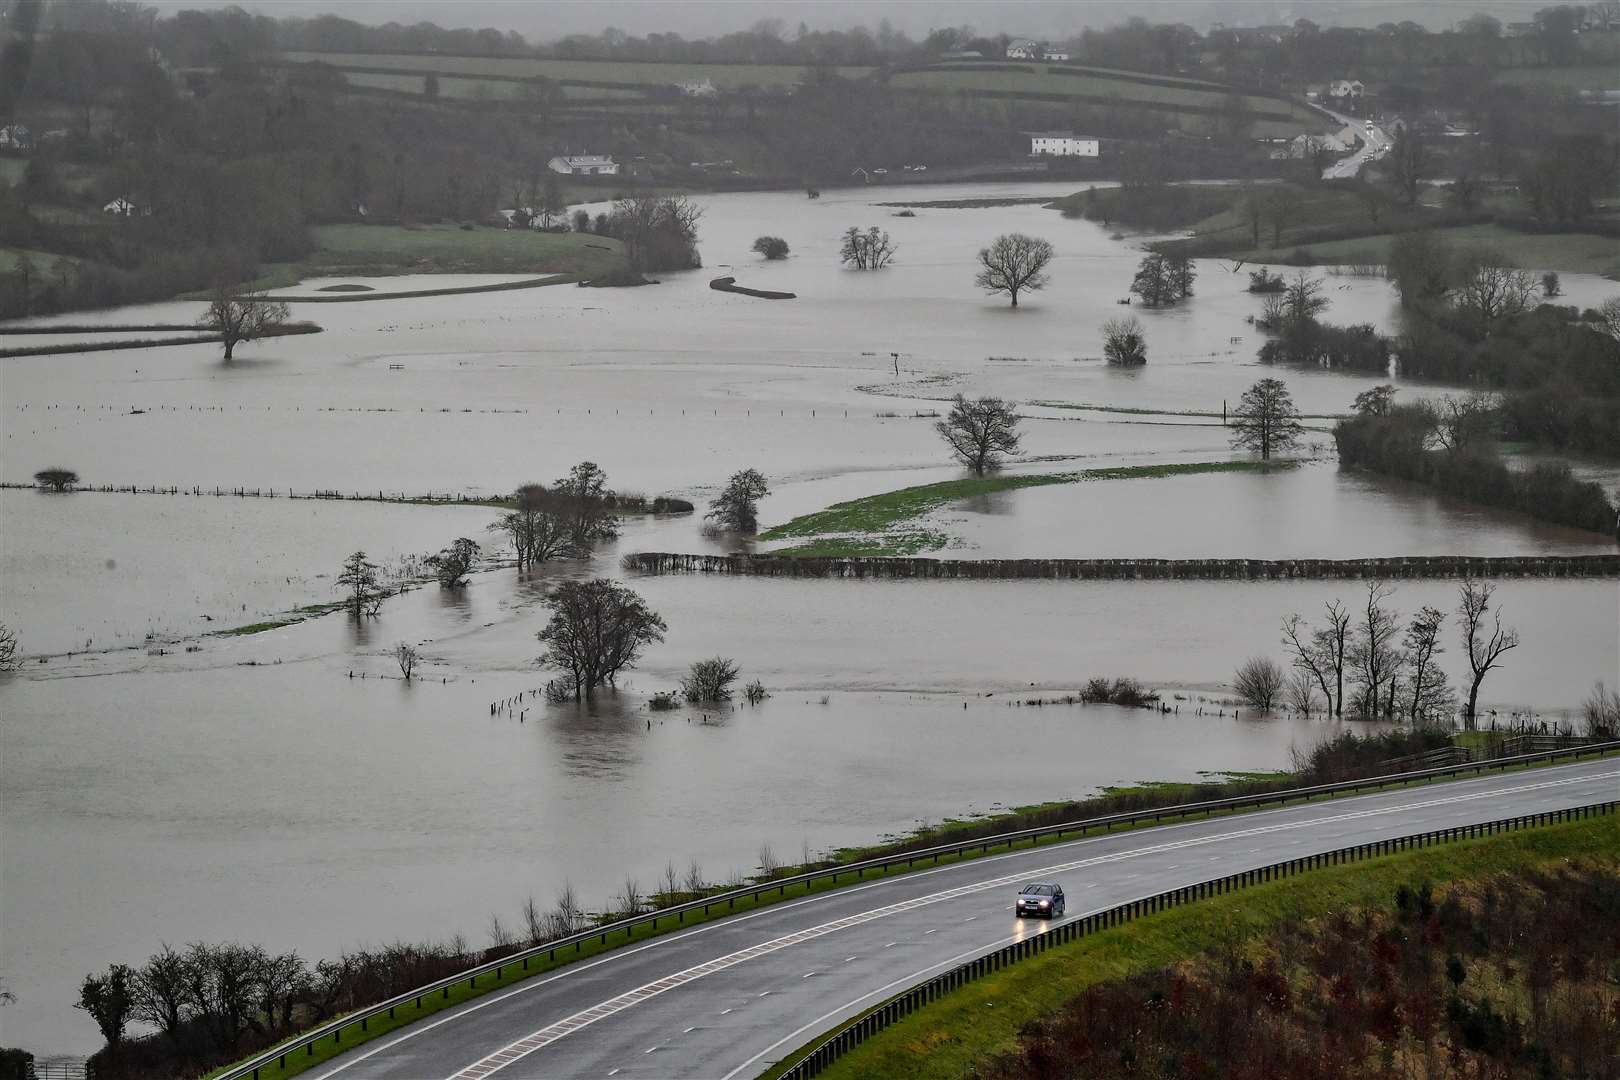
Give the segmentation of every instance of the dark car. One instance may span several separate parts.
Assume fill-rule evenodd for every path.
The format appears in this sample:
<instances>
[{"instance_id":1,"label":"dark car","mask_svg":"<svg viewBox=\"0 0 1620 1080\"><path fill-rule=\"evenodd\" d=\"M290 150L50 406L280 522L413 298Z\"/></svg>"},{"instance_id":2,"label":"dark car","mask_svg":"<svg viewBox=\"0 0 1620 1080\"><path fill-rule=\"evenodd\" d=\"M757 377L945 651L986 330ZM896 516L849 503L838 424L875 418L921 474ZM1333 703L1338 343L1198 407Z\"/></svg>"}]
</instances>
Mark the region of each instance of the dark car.
<instances>
[{"instance_id":1,"label":"dark car","mask_svg":"<svg viewBox=\"0 0 1620 1080\"><path fill-rule=\"evenodd\" d=\"M1020 889L1015 906L1015 914L1021 917L1025 915L1051 917L1061 915L1065 912L1066 902L1061 886L1048 882L1036 882L1025 885Z\"/></svg>"}]
</instances>

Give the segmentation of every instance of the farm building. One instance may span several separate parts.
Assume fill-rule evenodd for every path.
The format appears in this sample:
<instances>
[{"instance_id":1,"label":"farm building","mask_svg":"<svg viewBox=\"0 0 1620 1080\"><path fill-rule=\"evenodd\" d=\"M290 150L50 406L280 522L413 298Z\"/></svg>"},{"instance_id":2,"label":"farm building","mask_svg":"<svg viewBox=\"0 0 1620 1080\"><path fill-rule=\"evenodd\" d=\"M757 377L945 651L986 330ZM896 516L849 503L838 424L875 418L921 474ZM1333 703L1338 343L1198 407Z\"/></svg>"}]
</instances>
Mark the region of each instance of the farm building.
<instances>
[{"instance_id":1,"label":"farm building","mask_svg":"<svg viewBox=\"0 0 1620 1080\"><path fill-rule=\"evenodd\" d=\"M151 212L150 208L141 206L135 203L128 198L120 196L106 204L103 209L104 213L125 217L144 216L149 216Z\"/></svg>"},{"instance_id":2,"label":"farm building","mask_svg":"<svg viewBox=\"0 0 1620 1080\"><path fill-rule=\"evenodd\" d=\"M1031 155L1098 157L1100 153L1100 142L1098 138L1079 136L1065 132L1027 132L1031 142Z\"/></svg>"},{"instance_id":3,"label":"farm building","mask_svg":"<svg viewBox=\"0 0 1620 1080\"><path fill-rule=\"evenodd\" d=\"M562 174L580 176L603 175L618 175L620 166L608 155L586 155L557 156L550 159L548 167L551 171Z\"/></svg>"}]
</instances>

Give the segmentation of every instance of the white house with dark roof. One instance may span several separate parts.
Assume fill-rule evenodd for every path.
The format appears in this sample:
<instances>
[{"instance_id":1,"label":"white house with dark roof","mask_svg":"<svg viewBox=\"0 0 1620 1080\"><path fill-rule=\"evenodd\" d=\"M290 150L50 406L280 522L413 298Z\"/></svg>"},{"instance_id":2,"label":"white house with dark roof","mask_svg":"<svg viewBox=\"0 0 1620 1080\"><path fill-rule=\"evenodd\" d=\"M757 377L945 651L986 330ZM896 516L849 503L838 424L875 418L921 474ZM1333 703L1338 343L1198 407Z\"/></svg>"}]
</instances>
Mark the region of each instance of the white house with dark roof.
<instances>
[{"instance_id":1,"label":"white house with dark roof","mask_svg":"<svg viewBox=\"0 0 1620 1080\"><path fill-rule=\"evenodd\" d=\"M547 165L550 170L559 174L581 176L606 175L618 175L620 166L608 155L590 155L562 155L551 158Z\"/></svg>"}]
</instances>

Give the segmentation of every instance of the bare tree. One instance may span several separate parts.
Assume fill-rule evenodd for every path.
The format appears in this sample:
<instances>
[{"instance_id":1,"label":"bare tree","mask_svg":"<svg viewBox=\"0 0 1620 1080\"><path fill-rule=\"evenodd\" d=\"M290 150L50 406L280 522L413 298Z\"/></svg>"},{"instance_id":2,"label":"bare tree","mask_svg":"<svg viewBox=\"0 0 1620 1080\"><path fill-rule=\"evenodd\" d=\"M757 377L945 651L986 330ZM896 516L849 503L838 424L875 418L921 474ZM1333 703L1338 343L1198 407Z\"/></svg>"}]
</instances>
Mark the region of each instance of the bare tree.
<instances>
[{"instance_id":1,"label":"bare tree","mask_svg":"<svg viewBox=\"0 0 1620 1080\"><path fill-rule=\"evenodd\" d=\"M873 225L863 233L856 227L851 226L844 234L840 252L841 261L852 268L859 270L874 270L883 268L891 261L897 249L888 233Z\"/></svg>"},{"instance_id":2,"label":"bare tree","mask_svg":"<svg viewBox=\"0 0 1620 1080\"><path fill-rule=\"evenodd\" d=\"M1496 322L1522 313L1530 307L1536 296L1538 288L1535 276L1528 271L1511 267L1500 253L1493 250L1475 252L1465 259L1454 294L1454 304L1460 313L1478 325L1488 334Z\"/></svg>"},{"instance_id":3,"label":"bare tree","mask_svg":"<svg viewBox=\"0 0 1620 1080\"><path fill-rule=\"evenodd\" d=\"M645 906L645 899L640 890L639 883L634 877L626 877L616 900L620 917L629 918L640 914Z\"/></svg>"},{"instance_id":4,"label":"bare tree","mask_svg":"<svg viewBox=\"0 0 1620 1080\"><path fill-rule=\"evenodd\" d=\"M417 649L405 642L398 642L392 652L406 682L410 681L413 676L414 669L420 659Z\"/></svg>"},{"instance_id":5,"label":"bare tree","mask_svg":"<svg viewBox=\"0 0 1620 1080\"><path fill-rule=\"evenodd\" d=\"M1515 628L1502 628L1500 610L1492 609L1490 602L1496 586L1477 579L1467 579L1460 587L1457 613L1471 672L1471 680L1464 720L1471 729L1477 717L1477 703L1480 687L1489 671L1498 666L1502 654L1520 645L1520 636ZM1485 618L1488 611L1493 615L1491 627L1486 627Z\"/></svg>"},{"instance_id":6,"label":"bare tree","mask_svg":"<svg viewBox=\"0 0 1620 1080\"><path fill-rule=\"evenodd\" d=\"M1253 657L1238 668L1234 678L1234 688L1240 698L1248 705L1263 712L1271 712L1284 686L1284 673L1280 666L1268 657Z\"/></svg>"},{"instance_id":7,"label":"bare tree","mask_svg":"<svg viewBox=\"0 0 1620 1080\"><path fill-rule=\"evenodd\" d=\"M79 475L73 470L60 467L50 467L34 473L34 481L41 489L57 492L64 492L72 490L79 482Z\"/></svg>"},{"instance_id":8,"label":"bare tree","mask_svg":"<svg viewBox=\"0 0 1620 1080\"><path fill-rule=\"evenodd\" d=\"M1455 694L1450 686L1445 672L1435 658L1446 650L1439 644L1439 635L1446 617L1440 610L1424 605L1409 623L1403 643L1407 665L1410 670L1408 690L1408 718L1413 724L1450 713L1455 703Z\"/></svg>"},{"instance_id":9,"label":"bare tree","mask_svg":"<svg viewBox=\"0 0 1620 1080\"><path fill-rule=\"evenodd\" d=\"M511 540L519 572L566 552L571 531L570 523L563 510L561 499L553 497L542 484L530 483L518 488L512 497L513 509L489 526L490 530L504 532Z\"/></svg>"},{"instance_id":10,"label":"bare tree","mask_svg":"<svg viewBox=\"0 0 1620 1080\"><path fill-rule=\"evenodd\" d=\"M188 1014L188 999L187 988L189 960L165 942L158 953L153 954L137 973L135 984L135 1001L133 1015L135 1019L163 1033L177 1048L181 1046L181 1028Z\"/></svg>"},{"instance_id":11,"label":"bare tree","mask_svg":"<svg viewBox=\"0 0 1620 1080\"><path fill-rule=\"evenodd\" d=\"M525 941L531 947L541 943L547 939L547 930L544 918L533 895L529 894L519 912L524 924Z\"/></svg>"},{"instance_id":12,"label":"bare tree","mask_svg":"<svg viewBox=\"0 0 1620 1080\"><path fill-rule=\"evenodd\" d=\"M1292 614L1283 621L1283 644L1290 650L1295 667L1304 672L1322 690L1328 713L1342 716L1344 700L1344 680L1349 661L1352 613L1336 600L1325 604L1326 626L1313 630L1296 614Z\"/></svg>"},{"instance_id":13,"label":"bare tree","mask_svg":"<svg viewBox=\"0 0 1620 1080\"><path fill-rule=\"evenodd\" d=\"M375 615L380 608L383 596L377 574L378 566L367 559L364 550L355 552L345 560L342 570L335 580L335 588L348 592L346 604L354 616Z\"/></svg>"},{"instance_id":14,"label":"bare tree","mask_svg":"<svg viewBox=\"0 0 1620 1080\"><path fill-rule=\"evenodd\" d=\"M1263 460L1269 460L1274 452L1288 449L1298 442L1303 432L1298 413L1284 383L1276 378L1264 378L1243 393L1238 406L1233 413L1231 442L1233 446L1259 452Z\"/></svg>"},{"instance_id":15,"label":"bare tree","mask_svg":"<svg viewBox=\"0 0 1620 1080\"><path fill-rule=\"evenodd\" d=\"M1315 711L1317 682L1309 671L1296 667L1291 672L1284 689L1284 698L1288 705L1299 712L1309 715Z\"/></svg>"},{"instance_id":16,"label":"bare tree","mask_svg":"<svg viewBox=\"0 0 1620 1080\"><path fill-rule=\"evenodd\" d=\"M1331 306L1328 298L1322 296L1323 282L1321 278L1311 278L1304 270L1300 270L1285 290L1283 296L1283 330L1295 329L1315 320L1316 316Z\"/></svg>"},{"instance_id":17,"label":"bare tree","mask_svg":"<svg viewBox=\"0 0 1620 1080\"><path fill-rule=\"evenodd\" d=\"M1006 293L1010 298L1012 307L1017 308L1019 292L1043 289L1048 281L1045 270L1054 255L1054 248L1048 241L1019 233L1001 235L988 247L979 250L978 257L981 268L974 281L979 287L990 293Z\"/></svg>"},{"instance_id":18,"label":"bare tree","mask_svg":"<svg viewBox=\"0 0 1620 1080\"><path fill-rule=\"evenodd\" d=\"M1620 341L1620 296L1607 298L1596 308L1598 325L1601 331Z\"/></svg>"},{"instance_id":19,"label":"bare tree","mask_svg":"<svg viewBox=\"0 0 1620 1080\"><path fill-rule=\"evenodd\" d=\"M224 348L224 360L232 360L234 347L241 342L249 342L265 336L286 320L290 311L285 303L269 300L263 292L247 291L224 285L215 288L206 311L200 324L220 334Z\"/></svg>"},{"instance_id":20,"label":"bare tree","mask_svg":"<svg viewBox=\"0 0 1620 1080\"><path fill-rule=\"evenodd\" d=\"M777 876L783 868L781 861L775 856L774 851L769 842L761 843L758 853L758 863L761 870L763 879L770 880Z\"/></svg>"},{"instance_id":21,"label":"bare tree","mask_svg":"<svg viewBox=\"0 0 1620 1080\"><path fill-rule=\"evenodd\" d=\"M1104 355L1109 365L1122 366L1138 366L1147 363L1145 331L1140 321L1133 317L1106 320L1102 328L1104 339Z\"/></svg>"},{"instance_id":22,"label":"bare tree","mask_svg":"<svg viewBox=\"0 0 1620 1080\"><path fill-rule=\"evenodd\" d=\"M1415 205L1423 180L1428 174L1430 166L1428 152L1419 139L1405 125L1397 128L1384 168L1406 206Z\"/></svg>"},{"instance_id":23,"label":"bare tree","mask_svg":"<svg viewBox=\"0 0 1620 1080\"><path fill-rule=\"evenodd\" d=\"M936 430L950 447L955 457L978 475L998 467L1002 456L1019 454L1020 435L1017 430L1018 417L1012 404L998 398L987 397L971 401L958 393L947 417L935 425Z\"/></svg>"},{"instance_id":24,"label":"bare tree","mask_svg":"<svg viewBox=\"0 0 1620 1080\"><path fill-rule=\"evenodd\" d=\"M644 195L616 201L606 230L622 241L629 267L636 274L651 271L691 269L702 266L696 245L696 225L703 211L683 196Z\"/></svg>"},{"instance_id":25,"label":"bare tree","mask_svg":"<svg viewBox=\"0 0 1620 1080\"><path fill-rule=\"evenodd\" d=\"M569 936L582 930L585 924L585 913L570 882L565 882L558 895L555 905L547 917L549 925L548 938L555 939Z\"/></svg>"},{"instance_id":26,"label":"bare tree","mask_svg":"<svg viewBox=\"0 0 1620 1080\"><path fill-rule=\"evenodd\" d=\"M536 635L546 649L537 662L543 666L562 669L570 678L574 698L591 697L599 686L614 683L619 672L634 665L645 646L663 640L667 625L636 593L610 579L600 578L583 582L573 581L560 584L545 601L552 613L548 625Z\"/></svg>"},{"instance_id":27,"label":"bare tree","mask_svg":"<svg viewBox=\"0 0 1620 1080\"><path fill-rule=\"evenodd\" d=\"M757 532L757 502L770 493L764 476L755 469L749 468L733 473L725 488L713 501L706 517L715 521L719 526L747 534Z\"/></svg>"},{"instance_id":28,"label":"bare tree","mask_svg":"<svg viewBox=\"0 0 1620 1080\"><path fill-rule=\"evenodd\" d=\"M17 634L6 624L0 622L0 671L10 671L15 669L19 663L18 652L19 642Z\"/></svg>"},{"instance_id":29,"label":"bare tree","mask_svg":"<svg viewBox=\"0 0 1620 1080\"><path fill-rule=\"evenodd\" d=\"M1434 436L1442 447L1453 454L1463 453L1480 442L1489 438L1496 429L1499 403L1494 394L1474 393L1464 397L1445 396L1438 407L1426 402L1434 421Z\"/></svg>"},{"instance_id":30,"label":"bare tree","mask_svg":"<svg viewBox=\"0 0 1620 1080\"><path fill-rule=\"evenodd\" d=\"M690 860L686 873L684 884L687 892L695 896L703 892L707 886L703 876L701 865L695 860Z\"/></svg>"},{"instance_id":31,"label":"bare tree","mask_svg":"<svg viewBox=\"0 0 1620 1080\"><path fill-rule=\"evenodd\" d=\"M1395 682L1404 660L1396 643L1400 625L1396 615L1383 606L1385 601L1394 594L1394 587L1383 581L1375 580L1368 583L1366 599L1355 639L1351 649L1351 657L1360 689L1358 710L1362 716L1372 718L1393 713Z\"/></svg>"},{"instance_id":32,"label":"bare tree","mask_svg":"<svg viewBox=\"0 0 1620 1080\"><path fill-rule=\"evenodd\" d=\"M500 952L510 949L515 943L515 939L512 933L502 922L498 913L491 913L489 928L490 949Z\"/></svg>"}]
</instances>

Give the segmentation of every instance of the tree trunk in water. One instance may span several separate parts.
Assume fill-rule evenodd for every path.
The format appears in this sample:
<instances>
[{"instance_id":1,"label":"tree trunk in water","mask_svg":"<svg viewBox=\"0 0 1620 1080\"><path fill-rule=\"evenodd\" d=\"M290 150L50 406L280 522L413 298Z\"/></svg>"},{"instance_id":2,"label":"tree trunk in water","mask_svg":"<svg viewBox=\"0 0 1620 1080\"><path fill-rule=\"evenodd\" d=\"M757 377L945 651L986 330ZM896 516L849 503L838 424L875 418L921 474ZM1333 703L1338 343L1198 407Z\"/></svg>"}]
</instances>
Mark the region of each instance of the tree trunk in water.
<instances>
[{"instance_id":1,"label":"tree trunk in water","mask_svg":"<svg viewBox=\"0 0 1620 1080\"><path fill-rule=\"evenodd\" d=\"M224 342L225 347L224 356L224 360L231 361L232 357L235 341L227 336Z\"/></svg>"},{"instance_id":2,"label":"tree trunk in water","mask_svg":"<svg viewBox=\"0 0 1620 1080\"><path fill-rule=\"evenodd\" d=\"M1017 290L1010 290L1011 300L1011 306L1015 309L1018 305L1018 299Z\"/></svg>"}]
</instances>

